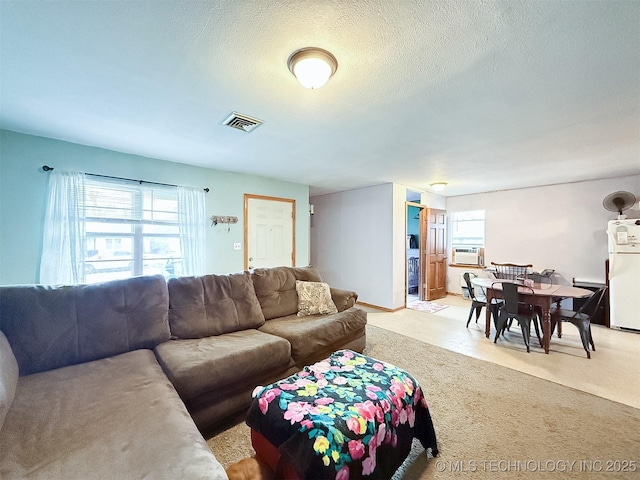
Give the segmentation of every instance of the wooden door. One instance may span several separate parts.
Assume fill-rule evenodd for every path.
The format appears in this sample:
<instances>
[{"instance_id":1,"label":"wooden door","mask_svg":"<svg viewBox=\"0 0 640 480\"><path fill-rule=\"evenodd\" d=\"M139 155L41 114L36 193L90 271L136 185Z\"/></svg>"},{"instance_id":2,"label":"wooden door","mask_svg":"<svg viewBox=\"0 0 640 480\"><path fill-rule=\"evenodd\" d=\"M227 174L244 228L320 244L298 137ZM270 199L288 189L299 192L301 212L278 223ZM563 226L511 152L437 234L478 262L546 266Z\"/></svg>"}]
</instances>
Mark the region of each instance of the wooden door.
<instances>
[{"instance_id":1,"label":"wooden door","mask_svg":"<svg viewBox=\"0 0 640 480\"><path fill-rule=\"evenodd\" d=\"M419 288L418 290L419 300L423 301L427 301L427 260L426 262L427 254L427 243L426 239L427 233L427 208L421 208L419 212Z\"/></svg>"},{"instance_id":2,"label":"wooden door","mask_svg":"<svg viewBox=\"0 0 640 480\"><path fill-rule=\"evenodd\" d=\"M423 224L427 234L421 237L425 239L424 252L425 250L424 261L426 264L424 270L426 273L426 280L423 284L424 293L423 294L427 301L435 300L446 296L446 263L447 259L446 240L446 211L428 208L424 211Z\"/></svg>"},{"instance_id":3,"label":"wooden door","mask_svg":"<svg viewBox=\"0 0 640 480\"><path fill-rule=\"evenodd\" d=\"M295 200L245 194L245 260L244 265L245 269L263 268L281 266L295 266Z\"/></svg>"}]
</instances>

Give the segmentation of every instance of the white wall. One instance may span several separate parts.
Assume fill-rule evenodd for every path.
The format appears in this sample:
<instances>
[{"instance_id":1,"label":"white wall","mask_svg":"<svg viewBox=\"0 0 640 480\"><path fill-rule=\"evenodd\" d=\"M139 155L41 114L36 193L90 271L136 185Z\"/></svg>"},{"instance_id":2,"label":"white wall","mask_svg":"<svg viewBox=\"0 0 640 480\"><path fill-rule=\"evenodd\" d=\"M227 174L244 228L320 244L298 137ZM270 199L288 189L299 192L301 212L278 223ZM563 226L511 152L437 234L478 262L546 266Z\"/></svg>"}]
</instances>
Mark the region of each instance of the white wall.
<instances>
[{"instance_id":1,"label":"white wall","mask_svg":"<svg viewBox=\"0 0 640 480\"><path fill-rule=\"evenodd\" d=\"M393 282L393 309L401 308L405 305L406 293L406 241L407 221L406 206L407 190L416 191L415 189L399 184L394 184L393 207L394 220L393 223L393 239L394 243L393 254L394 275ZM421 192L419 203L427 207L437 209L446 209L446 198L437 194L426 192Z\"/></svg>"},{"instance_id":2,"label":"white wall","mask_svg":"<svg viewBox=\"0 0 640 480\"><path fill-rule=\"evenodd\" d=\"M311 218L310 236L311 240L311 263L319 268L322 278L333 287L349 289L358 292L359 301L391 308L392 300L394 268L392 256L393 248L393 192L392 183L377 186L312 197L309 202L314 205L314 214Z\"/></svg>"},{"instance_id":3,"label":"white wall","mask_svg":"<svg viewBox=\"0 0 640 480\"><path fill-rule=\"evenodd\" d=\"M397 184L385 184L377 186L313 197L309 201L314 205L315 213L311 220L311 263L318 267L324 280L333 286L358 291L359 301L388 309L402 308L405 303L406 237L406 190L417 190ZM446 201L441 195L422 193L421 202L429 207L444 209Z\"/></svg>"},{"instance_id":4,"label":"white wall","mask_svg":"<svg viewBox=\"0 0 640 480\"><path fill-rule=\"evenodd\" d=\"M448 213L469 210L484 209L486 218L485 265L495 262L530 263L536 268L553 268L568 284L574 279L598 282L605 282L605 261L607 257L607 237L605 232L608 220L616 218L616 214L605 210L602 203L606 195L619 190L628 191L640 198L640 175L626 177L495 192L447 198L446 204ZM461 293L459 275L464 269L448 268L448 292ZM640 218L640 212L637 204L626 212L628 218Z\"/></svg>"},{"instance_id":5,"label":"white wall","mask_svg":"<svg viewBox=\"0 0 640 480\"><path fill-rule=\"evenodd\" d=\"M388 307L393 309L404 306L405 301L406 256L406 241L407 219L406 208L407 188L401 185L393 184L393 233L392 237L393 241L393 251L392 260L393 268L392 291L392 304Z\"/></svg>"},{"instance_id":6,"label":"white wall","mask_svg":"<svg viewBox=\"0 0 640 480\"><path fill-rule=\"evenodd\" d=\"M427 192L423 192L421 196L421 203L429 208L446 210L446 197L441 195Z\"/></svg>"}]
</instances>

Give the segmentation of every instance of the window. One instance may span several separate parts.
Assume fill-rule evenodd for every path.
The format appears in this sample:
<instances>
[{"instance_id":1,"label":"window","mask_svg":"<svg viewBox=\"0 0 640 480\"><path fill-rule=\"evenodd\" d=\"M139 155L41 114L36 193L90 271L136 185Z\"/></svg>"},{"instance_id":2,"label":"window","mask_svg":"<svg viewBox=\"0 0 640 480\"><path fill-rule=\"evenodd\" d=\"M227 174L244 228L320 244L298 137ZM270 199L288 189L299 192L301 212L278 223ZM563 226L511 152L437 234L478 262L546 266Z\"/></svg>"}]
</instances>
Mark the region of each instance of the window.
<instances>
[{"instance_id":1,"label":"window","mask_svg":"<svg viewBox=\"0 0 640 480\"><path fill-rule=\"evenodd\" d=\"M91 283L138 275L162 274L166 277L182 275L182 256L178 218L177 188L107 182L87 177L85 183L85 281Z\"/></svg>"},{"instance_id":2,"label":"window","mask_svg":"<svg viewBox=\"0 0 640 480\"><path fill-rule=\"evenodd\" d=\"M205 226L204 191L192 188L165 186L153 184L106 179L74 172L53 172L50 181L40 275L40 282L51 284L92 283L143 275L161 274L167 277L202 274L204 259L204 230Z\"/></svg>"},{"instance_id":3,"label":"window","mask_svg":"<svg viewBox=\"0 0 640 480\"><path fill-rule=\"evenodd\" d=\"M455 212L451 214L451 238L453 247L484 247L485 233L485 217L484 210L476 210L474 211Z\"/></svg>"}]
</instances>

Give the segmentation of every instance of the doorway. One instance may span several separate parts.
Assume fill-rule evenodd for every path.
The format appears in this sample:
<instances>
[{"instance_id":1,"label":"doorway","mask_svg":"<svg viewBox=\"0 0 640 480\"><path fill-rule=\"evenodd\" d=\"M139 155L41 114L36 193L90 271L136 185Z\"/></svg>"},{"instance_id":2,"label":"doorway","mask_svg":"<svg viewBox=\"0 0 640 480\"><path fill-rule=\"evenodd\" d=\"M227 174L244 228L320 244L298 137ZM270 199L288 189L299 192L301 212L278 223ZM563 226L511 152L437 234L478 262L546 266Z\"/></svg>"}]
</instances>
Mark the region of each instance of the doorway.
<instances>
[{"instance_id":1,"label":"doorway","mask_svg":"<svg viewBox=\"0 0 640 480\"><path fill-rule=\"evenodd\" d=\"M446 296L446 242L447 234L446 211L430 208L420 203L420 195L415 198L409 195L418 193L407 191L406 212L406 218L405 293L405 307L416 300L425 301L432 301Z\"/></svg>"},{"instance_id":2,"label":"doorway","mask_svg":"<svg viewBox=\"0 0 640 480\"><path fill-rule=\"evenodd\" d=\"M426 272L426 278L425 293L421 292L421 300L423 294L426 301L432 301L446 296L446 263L447 259L446 244L447 233L446 214L445 210L427 208L422 214L422 225L424 225L424 244L421 244L422 259L424 259L425 264L421 271Z\"/></svg>"},{"instance_id":3,"label":"doorway","mask_svg":"<svg viewBox=\"0 0 640 480\"><path fill-rule=\"evenodd\" d=\"M295 266L295 200L291 199L245 194L245 229L244 233L245 248L244 269L248 270L280 266Z\"/></svg>"},{"instance_id":4,"label":"doorway","mask_svg":"<svg viewBox=\"0 0 640 480\"><path fill-rule=\"evenodd\" d=\"M406 306L417 300L420 300L420 280L421 276L420 267L421 263L420 258L420 212L424 207L419 204L407 202L406 207L406 302Z\"/></svg>"}]
</instances>

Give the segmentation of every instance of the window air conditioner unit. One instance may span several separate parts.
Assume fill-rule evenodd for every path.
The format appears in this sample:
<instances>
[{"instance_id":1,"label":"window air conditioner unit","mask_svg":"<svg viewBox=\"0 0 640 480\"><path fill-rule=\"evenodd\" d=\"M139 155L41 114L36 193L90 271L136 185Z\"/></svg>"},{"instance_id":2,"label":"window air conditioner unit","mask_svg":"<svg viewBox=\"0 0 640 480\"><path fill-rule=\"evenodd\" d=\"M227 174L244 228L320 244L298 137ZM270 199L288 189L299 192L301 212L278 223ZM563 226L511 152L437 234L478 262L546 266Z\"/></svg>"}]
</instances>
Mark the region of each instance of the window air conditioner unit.
<instances>
[{"instance_id":1,"label":"window air conditioner unit","mask_svg":"<svg viewBox=\"0 0 640 480\"><path fill-rule=\"evenodd\" d=\"M467 265L479 265L480 253L478 247L454 247L453 251L454 263L458 264Z\"/></svg>"}]
</instances>

